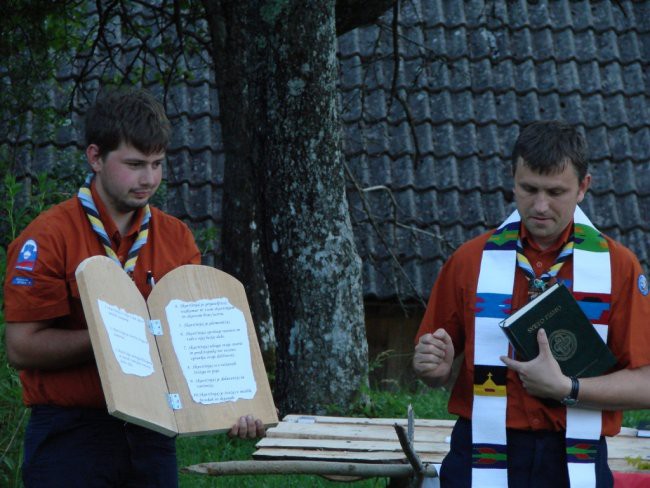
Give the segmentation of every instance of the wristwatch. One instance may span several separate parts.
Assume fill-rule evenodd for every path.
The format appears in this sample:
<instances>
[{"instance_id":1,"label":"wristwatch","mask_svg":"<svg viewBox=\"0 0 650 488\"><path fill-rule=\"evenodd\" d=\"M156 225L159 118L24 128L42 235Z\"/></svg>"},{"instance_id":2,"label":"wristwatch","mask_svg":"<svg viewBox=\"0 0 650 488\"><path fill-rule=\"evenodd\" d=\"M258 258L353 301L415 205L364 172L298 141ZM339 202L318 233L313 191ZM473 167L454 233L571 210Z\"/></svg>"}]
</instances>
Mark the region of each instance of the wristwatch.
<instances>
[{"instance_id":1,"label":"wristwatch","mask_svg":"<svg viewBox=\"0 0 650 488\"><path fill-rule=\"evenodd\" d=\"M578 379L574 376L571 376L571 389L569 394L560 401L562 405L567 406L574 406L578 403L579 383Z\"/></svg>"}]
</instances>

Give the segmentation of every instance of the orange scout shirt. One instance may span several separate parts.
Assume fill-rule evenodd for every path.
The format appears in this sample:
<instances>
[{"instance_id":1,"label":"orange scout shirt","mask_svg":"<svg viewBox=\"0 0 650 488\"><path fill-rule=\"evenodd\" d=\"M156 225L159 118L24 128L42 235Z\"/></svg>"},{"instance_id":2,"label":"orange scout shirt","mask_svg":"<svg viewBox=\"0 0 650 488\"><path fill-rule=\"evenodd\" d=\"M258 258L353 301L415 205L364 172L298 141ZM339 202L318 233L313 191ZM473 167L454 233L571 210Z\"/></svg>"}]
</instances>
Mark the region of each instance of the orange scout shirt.
<instances>
[{"instance_id":1,"label":"orange scout shirt","mask_svg":"<svg viewBox=\"0 0 650 488\"><path fill-rule=\"evenodd\" d=\"M86 258L95 255L105 255L105 250L91 227L78 198L74 197L42 213L9 246L7 258L7 273L4 287L5 299L5 318L7 322L33 322L55 319L52 327L75 329L87 328L75 276L77 265ZM200 253L188 228L183 222L153 207L147 243L140 251L134 272L135 284L146 299L152 288L147 282L147 271L151 271L155 280L159 280L168 272L183 264L200 264ZM96 363L92 361L73 367L55 370L21 370L20 377L23 388L23 400L26 405L49 404L65 406L106 408ZM138 212L133 224L125 236L121 236L94 188L94 181L91 190L102 221L111 240L113 249L123 263L138 233L142 210Z\"/></svg>"},{"instance_id":2,"label":"orange scout shirt","mask_svg":"<svg viewBox=\"0 0 650 488\"><path fill-rule=\"evenodd\" d=\"M456 355L465 352L460 371L450 397L448 408L450 413L471 419L473 398L474 312L477 284L483 248L492 231L475 238L462 245L450 258L441 270L432 291L425 314L416 337L416 343L423 334L432 332L443 327L452 337ZM631 251L612 239L606 237L609 246L612 277L611 311L608 338L608 345L618 359L616 369L641 367L650 363L650 329L646 326L650 311L650 299L647 295L647 282L637 259ZM566 426L565 406L547 407L537 398L526 393L516 373L507 370L507 427L524 430L564 430ZM571 223L553 247L543 251L527 238L526 228L522 226L521 236L526 255L538 276L547 270L555 261L556 256L567 241L573 228ZM528 301L527 293L528 285L523 270L516 268L513 298L513 309L518 309ZM622 412L605 411L603 417L603 433L610 436L619 433L622 419ZM573 260L569 259L560 270L559 277L572 290L572 270Z\"/></svg>"}]
</instances>

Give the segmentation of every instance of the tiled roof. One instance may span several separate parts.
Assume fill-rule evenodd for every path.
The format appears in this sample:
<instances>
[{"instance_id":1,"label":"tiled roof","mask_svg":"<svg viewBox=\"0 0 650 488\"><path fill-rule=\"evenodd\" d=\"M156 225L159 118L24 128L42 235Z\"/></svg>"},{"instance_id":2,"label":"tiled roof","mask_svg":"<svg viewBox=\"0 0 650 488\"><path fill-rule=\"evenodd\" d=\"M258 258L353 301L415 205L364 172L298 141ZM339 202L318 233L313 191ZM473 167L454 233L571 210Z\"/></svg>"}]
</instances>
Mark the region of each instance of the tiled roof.
<instances>
[{"instance_id":1,"label":"tiled roof","mask_svg":"<svg viewBox=\"0 0 650 488\"><path fill-rule=\"evenodd\" d=\"M425 302L437 273L449 254L464 241L496 225L513 209L509 154L521 127L534 120L560 117L579 126L585 132L591 152L592 187L582 207L597 226L635 251L647 271L650 258L650 73L649 2L572 1L506 2L411 0L402 3L398 33L392 32L390 12L375 26L354 30L339 38L340 93L350 208L359 252L363 259L364 292L367 298ZM166 210L198 228L221 223L224 156L214 75L201 61L190 67L193 79L171 89L165 104L175 129L168 173ZM78 119L97 84L96 77L77 96L72 122L50 137L34 128L21 137L24 144L38 147L33 157L26 150L18 173L28 174L54 167L71 174L83 164ZM400 61L397 72L393 51L397 41ZM64 74L61 84L71 80Z\"/></svg>"},{"instance_id":2,"label":"tiled roof","mask_svg":"<svg viewBox=\"0 0 650 488\"><path fill-rule=\"evenodd\" d=\"M400 61L397 73L393 56L394 42L390 13L379 26L352 31L340 38L341 99L345 124L347 165L354 178L348 192L359 250L364 258L364 287L367 298L427 298L435 276L450 253L465 240L499 224L513 208L509 156L520 128L537 119L561 118L580 127L588 138L593 185L582 207L599 228L635 251L647 271L650 249L650 112L648 62L650 53L649 2L523 2L430 1L403 2L398 33Z\"/></svg>"}]
</instances>

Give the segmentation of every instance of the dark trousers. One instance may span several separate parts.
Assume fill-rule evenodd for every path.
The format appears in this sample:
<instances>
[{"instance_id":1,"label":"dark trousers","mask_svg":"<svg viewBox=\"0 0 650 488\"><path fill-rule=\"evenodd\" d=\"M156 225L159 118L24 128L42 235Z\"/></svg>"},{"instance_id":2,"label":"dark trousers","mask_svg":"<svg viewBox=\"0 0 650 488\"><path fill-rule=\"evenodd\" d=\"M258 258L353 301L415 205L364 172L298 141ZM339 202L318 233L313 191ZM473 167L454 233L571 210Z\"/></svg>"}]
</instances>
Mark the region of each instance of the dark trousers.
<instances>
[{"instance_id":1,"label":"dark trousers","mask_svg":"<svg viewBox=\"0 0 650 488\"><path fill-rule=\"evenodd\" d=\"M507 429L508 487L513 488L569 488L569 482L566 458L565 436L564 432L538 431L524 431ZM443 461L441 468L441 488L471 488L472 448L471 421L460 418L452 431L450 451ZM596 488L611 488L613 484L613 477L607 462L607 447L605 437L600 439L596 464Z\"/></svg>"},{"instance_id":2,"label":"dark trousers","mask_svg":"<svg viewBox=\"0 0 650 488\"><path fill-rule=\"evenodd\" d=\"M120 487L155 487L174 488L178 486L175 440L150 430L130 424L109 415L106 411L97 409L67 408L52 406L34 406L26 429L22 476L26 488Z\"/></svg>"}]
</instances>

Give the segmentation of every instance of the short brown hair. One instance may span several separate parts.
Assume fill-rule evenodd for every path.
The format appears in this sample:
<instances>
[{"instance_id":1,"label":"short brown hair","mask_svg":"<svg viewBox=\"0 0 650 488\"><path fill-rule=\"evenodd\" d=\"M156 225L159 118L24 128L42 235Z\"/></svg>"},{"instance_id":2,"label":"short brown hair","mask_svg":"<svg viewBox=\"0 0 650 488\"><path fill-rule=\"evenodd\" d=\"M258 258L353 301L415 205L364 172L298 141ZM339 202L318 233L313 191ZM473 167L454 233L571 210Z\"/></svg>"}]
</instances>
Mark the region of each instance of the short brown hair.
<instances>
[{"instance_id":1,"label":"short brown hair","mask_svg":"<svg viewBox=\"0 0 650 488\"><path fill-rule=\"evenodd\" d=\"M145 154L149 154L166 151L171 137L171 126L162 104L147 91L143 89L118 89L100 93L95 103L87 112L85 118L85 136L86 146L94 144L99 147L100 156L104 156L118 147L122 143L126 143Z\"/></svg>"},{"instance_id":2,"label":"short brown hair","mask_svg":"<svg viewBox=\"0 0 650 488\"><path fill-rule=\"evenodd\" d=\"M512 157L512 170L515 174L518 161L520 157L528 167L541 174L548 174L563 170L567 164L572 164L578 177L581 182L588 172L587 145L583 135L573 126L563 121L558 120L536 121L527 126L520 134L515 144Z\"/></svg>"}]
</instances>

